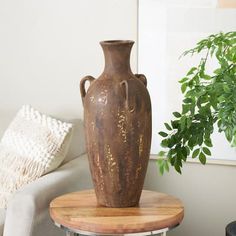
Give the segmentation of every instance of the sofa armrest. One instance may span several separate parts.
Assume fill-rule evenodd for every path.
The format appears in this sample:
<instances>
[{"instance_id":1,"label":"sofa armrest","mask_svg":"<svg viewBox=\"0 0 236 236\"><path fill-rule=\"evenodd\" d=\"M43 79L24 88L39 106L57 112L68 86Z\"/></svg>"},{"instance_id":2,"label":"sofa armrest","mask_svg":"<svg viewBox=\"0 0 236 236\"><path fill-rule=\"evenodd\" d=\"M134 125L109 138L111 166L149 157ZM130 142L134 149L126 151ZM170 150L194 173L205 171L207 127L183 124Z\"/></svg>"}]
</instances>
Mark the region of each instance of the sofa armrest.
<instances>
[{"instance_id":1,"label":"sofa armrest","mask_svg":"<svg viewBox=\"0 0 236 236\"><path fill-rule=\"evenodd\" d=\"M14 235L23 236L30 236L34 234L34 227L43 215L45 215L45 210L48 214L48 209L50 201L56 197L65 193L93 187L92 186L86 154L69 162L61 167L55 171L48 174L29 184L16 193L12 200L10 202L7 208L5 225L4 230L4 236L10 236Z\"/></svg>"}]
</instances>

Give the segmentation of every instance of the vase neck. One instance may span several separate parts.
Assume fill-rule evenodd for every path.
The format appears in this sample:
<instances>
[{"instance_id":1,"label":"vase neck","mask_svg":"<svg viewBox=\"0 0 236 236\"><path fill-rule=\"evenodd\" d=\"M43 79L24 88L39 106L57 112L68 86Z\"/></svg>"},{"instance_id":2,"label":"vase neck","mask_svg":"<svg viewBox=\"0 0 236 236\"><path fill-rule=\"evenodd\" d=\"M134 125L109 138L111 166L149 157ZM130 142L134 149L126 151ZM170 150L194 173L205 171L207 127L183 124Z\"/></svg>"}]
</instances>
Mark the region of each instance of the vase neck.
<instances>
[{"instance_id":1,"label":"vase neck","mask_svg":"<svg viewBox=\"0 0 236 236\"><path fill-rule=\"evenodd\" d=\"M131 49L134 43L133 41L124 40L115 40L113 41L104 41L100 43L102 47L104 54L105 60L105 64L104 73L109 74L115 74L119 73L120 74L131 73L130 62L130 57Z\"/></svg>"}]
</instances>

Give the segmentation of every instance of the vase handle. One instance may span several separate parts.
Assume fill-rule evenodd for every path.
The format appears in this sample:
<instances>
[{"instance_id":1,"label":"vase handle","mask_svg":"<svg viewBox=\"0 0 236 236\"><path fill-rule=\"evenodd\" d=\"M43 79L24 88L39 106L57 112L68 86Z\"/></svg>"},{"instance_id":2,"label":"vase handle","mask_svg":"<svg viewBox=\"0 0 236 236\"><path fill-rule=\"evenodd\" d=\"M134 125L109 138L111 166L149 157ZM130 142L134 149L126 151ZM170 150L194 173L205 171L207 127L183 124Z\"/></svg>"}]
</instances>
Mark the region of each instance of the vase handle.
<instances>
[{"instance_id":1,"label":"vase handle","mask_svg":"<svg viewBox=\"0 0 236 236\"><path fill-rule=\"evenodd\" d=\"M125 101L126 109L130 111L128 112L134 112L135 108L133 107L134 108L130 108L129 103L129 88L128 81L126 80L124 80L120 82L121 87L122 86L125 86Z\"/></svg>"},{"instance_id":2,"label":"vase handle","mask_svg":"<svg viewBox=\"0 0 236 236\"><path fill-rule=\"evenodd\" d=\"M85 76L85 77L81 79L80 84L80 91L83 104L84 104L84 99L86 95L85 84L88 80L90 82L90 86L91 84L95 79L94 77L90 76Z\"/></svg>"},{"instance_id":3,"label":"vase handle","mask_svg":"<svg viewBox=\"0 0 236 236\"><path fill-rule=\"evenodd\" d=\"M147 80L145 75L141 74L135 74L135 78L136 76L147 88Z\"/></svg>"}]
</instances>

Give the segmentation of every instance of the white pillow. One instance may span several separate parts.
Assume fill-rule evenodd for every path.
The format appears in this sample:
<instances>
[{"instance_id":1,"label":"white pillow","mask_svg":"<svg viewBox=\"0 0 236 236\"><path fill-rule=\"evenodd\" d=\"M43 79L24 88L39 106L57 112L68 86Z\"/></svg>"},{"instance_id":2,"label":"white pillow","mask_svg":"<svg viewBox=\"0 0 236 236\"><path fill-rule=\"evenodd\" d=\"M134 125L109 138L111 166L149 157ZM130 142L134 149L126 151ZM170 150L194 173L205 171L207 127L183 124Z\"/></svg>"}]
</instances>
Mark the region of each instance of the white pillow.
<instances>
[{"instance_id":1,"label":"white pillow","mask_svg":"<svg viewBox=\"0 0 236 236\"><path fill-rule=\"evenodd\" d=\"M55 169L60 165L64 158L68 149L72 130L72 124L63 122L40 113L36 110L28 105L24 105L20 110L4 134L0 144L0 208L6 208L7 204L13 193L17 191L20 187L33 181L45 174Z\"/></svg>"}]
</instances>

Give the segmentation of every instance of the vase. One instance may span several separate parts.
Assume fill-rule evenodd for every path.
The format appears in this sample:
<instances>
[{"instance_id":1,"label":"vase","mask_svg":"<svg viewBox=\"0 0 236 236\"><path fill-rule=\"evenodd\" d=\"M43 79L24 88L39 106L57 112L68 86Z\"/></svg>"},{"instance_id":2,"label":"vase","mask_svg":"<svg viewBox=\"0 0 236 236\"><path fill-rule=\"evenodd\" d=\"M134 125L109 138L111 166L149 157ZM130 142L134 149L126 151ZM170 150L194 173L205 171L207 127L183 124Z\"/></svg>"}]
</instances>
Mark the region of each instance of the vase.
<instances>
[{"instance_id":1,"label":"vase","mask_svg":"<svg viewBox=\"0 0 236 236\"><path fill-rule=\"evenodd\" d=\"M151 103L149 94L146 87L147 83L145 76L141 74L133 74L130 67L130 53L134 42L126 40L115 40L113 41L104 41L100 43L104 52L105 60L105 67L103 72L97 80L91 76L87 76L82 79L80 83L80 87L81 95L84 107L84 120L87 150L90 169L97 199L98 204L110 207L130 207L138 205L143 186L149 159L151 140ZM87 81L91 82L87 91L85 85Z\"/></svg>"}]
</instances>

